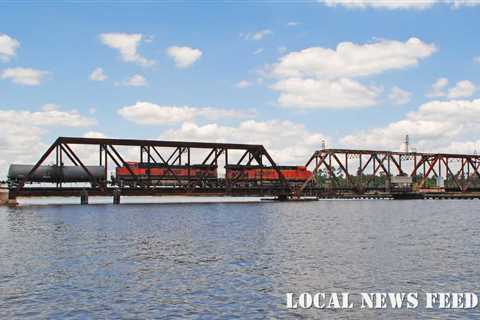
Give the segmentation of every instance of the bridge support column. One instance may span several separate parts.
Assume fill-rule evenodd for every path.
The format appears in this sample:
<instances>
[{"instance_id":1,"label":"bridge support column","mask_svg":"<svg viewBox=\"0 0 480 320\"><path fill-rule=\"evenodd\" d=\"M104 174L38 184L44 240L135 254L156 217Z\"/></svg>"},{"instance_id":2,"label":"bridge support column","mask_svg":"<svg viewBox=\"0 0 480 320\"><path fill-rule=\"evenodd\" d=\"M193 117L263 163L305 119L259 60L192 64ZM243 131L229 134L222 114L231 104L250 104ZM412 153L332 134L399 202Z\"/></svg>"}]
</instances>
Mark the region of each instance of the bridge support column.
<instances>
[{"instance_id":1,"label":"bridge support column","mask_svg":"<svg viewBox=\"0 0 480 320\"><path fill-rule=\"evenodd\" d=\"M83 205L87 205L88 203L88 192L86 190L82 190L81 194L80 195L80 204Z\"/></svg>"},{"instance_id":2,"label":"bridge support column","mask_svg":"<svg viewBox=\"0 0 480 320\"><path fill-rule=\"evenodd\" d=\"M13 190L9 190L8 188L0 186L0 205L17 205L16 192Z\"/></svg>"},{"instance_id":3,"label":"bridge support column","mask_svg":"<svg viewBox=\"0 0 480 320\"><path fill-rule=\"evenodd\" d=\"M113 192L113 204L116 205L120 204L121 202L121 191L119 189L115 189Z\"/></svg>"},{"instance_id":4,"label":"bridge support column","mask_svg":"<svg viewBox=\"0 0 480 320\"><path fill-rule=\"evenodd\" d=\"M14 206L18 204L17 199L16 193L15 190L9 190L8 193L8 199L7 204L10 205Z\"/></svg>"},{"instance_id":5,"label":"bridge support column","mask_svg":"<svg viewBox=\"0 0 480 320\"><path fill-rule=\"evenodd\" d=\"M5 188L0 188L0 205L7 205L9 201L9 190Z\"/></svg>"}]
</instances>

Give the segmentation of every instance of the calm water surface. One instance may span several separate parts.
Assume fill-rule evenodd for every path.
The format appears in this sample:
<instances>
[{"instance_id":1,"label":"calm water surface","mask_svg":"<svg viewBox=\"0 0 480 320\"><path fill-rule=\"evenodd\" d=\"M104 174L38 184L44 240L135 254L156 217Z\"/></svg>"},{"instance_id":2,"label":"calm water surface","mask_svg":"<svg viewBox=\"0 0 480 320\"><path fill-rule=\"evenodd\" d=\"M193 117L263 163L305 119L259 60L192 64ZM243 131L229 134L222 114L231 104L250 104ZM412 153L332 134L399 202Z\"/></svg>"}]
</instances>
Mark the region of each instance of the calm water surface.
<instances>
[{"instance_id":1,"label":"calm water surface","mask_svg":"<svg viewBox=\"0 0 480 320\"><path fill-rule=\"evenodd\" d=\"M180 319L242 319L289 318L384 319L480 318L480 308L467 311L424 310L421 306L414 310L317 310L286 310L285 292L413 292L480 292L480 200L452 201L328 201L293 203L134 204L117 206L109 205L65 205L0 207L0 318L69 319L159 318Z\"/></svg>"}]
</instances>

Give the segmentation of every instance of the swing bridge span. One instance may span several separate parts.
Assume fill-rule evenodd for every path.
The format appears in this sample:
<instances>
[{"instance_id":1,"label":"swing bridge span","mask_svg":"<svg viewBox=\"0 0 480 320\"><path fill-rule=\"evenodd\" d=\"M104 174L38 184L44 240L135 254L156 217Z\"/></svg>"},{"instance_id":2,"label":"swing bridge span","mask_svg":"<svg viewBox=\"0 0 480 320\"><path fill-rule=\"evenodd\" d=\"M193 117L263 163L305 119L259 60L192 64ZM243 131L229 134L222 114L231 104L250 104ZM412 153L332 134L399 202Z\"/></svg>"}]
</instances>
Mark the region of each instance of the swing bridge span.
<instances>
[{"instance_id":1,"label":"swing bridge span","mask_svg":"<svg viewBox=\"0 0 480 320\"><path fill-rule=\"evenodd\" d=\"M399 195L442 199L449 198L480 199L480 156L473 154L402 152L378 150L324 149L315 151L305 163L287 167L277 164L263 145L251 144L216 143L172 141L65 137L59 137L41 156L37 162L29 166L11 165L9 174L8 197L13 202L18 197L44 197L53 196L82 198L82 203L88 203L88 196L112 196L115 203L120 203L120 196L154 196L173 195L196 196L240 196L273 197L280 200L310 198L395 198ZM309 174L300 178L291 174L292 170L301 170ZM163 172L164 178L159 178L155 172ZM13 169L18 171L11 174Z\"/></svg>"}]
</instances>

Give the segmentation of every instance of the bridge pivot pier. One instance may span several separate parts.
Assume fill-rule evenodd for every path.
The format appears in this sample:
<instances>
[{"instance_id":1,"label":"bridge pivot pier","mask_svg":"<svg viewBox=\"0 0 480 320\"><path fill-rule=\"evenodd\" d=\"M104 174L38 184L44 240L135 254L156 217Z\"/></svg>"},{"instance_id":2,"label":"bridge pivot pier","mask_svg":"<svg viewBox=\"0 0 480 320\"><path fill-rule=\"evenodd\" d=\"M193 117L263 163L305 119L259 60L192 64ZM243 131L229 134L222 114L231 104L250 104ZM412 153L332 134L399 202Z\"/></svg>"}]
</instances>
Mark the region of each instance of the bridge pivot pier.
<instances>
[{"instance_id":1,"label":"bridge pivot pier","mask_svg":"<svg viewBox=\"0 0 480 320\"><path fill-rule=\"evenodd\" d=\"M121 203L121 190L117 189L116 188L113 192L113 204L116 205L117 205Z\"/></svg>"},{"instance_id":2,"label":"bridge pivot pier","mask_svg":"<svg viewBox=\"0 0 480 320\"><path fill-rule=\"evenodd\" d=\"M88 201L89 196L87 191L86 190L82 190L80 194L80 204L83 205L87 205L89 200Z\"/></svg>"}]
</instances>

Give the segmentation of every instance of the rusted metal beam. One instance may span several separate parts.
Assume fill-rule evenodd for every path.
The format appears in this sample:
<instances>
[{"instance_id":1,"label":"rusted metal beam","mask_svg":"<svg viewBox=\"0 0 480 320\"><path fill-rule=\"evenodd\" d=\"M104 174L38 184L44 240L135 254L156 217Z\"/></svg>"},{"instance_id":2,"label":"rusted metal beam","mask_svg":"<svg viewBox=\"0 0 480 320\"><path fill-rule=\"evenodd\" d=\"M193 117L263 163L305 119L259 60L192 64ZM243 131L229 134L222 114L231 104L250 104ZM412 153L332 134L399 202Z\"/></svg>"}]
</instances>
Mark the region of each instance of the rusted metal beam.
<instances>
[{"instance_id":1,"label":"rusted metal beam","mask_svg":"<svg viewBox=\"0 0 480 320\"><path fill-rule=\"evenodd\" d=\"M189 142L181 141L172 141L150 140L122 139L94 138L68 137L59 137L58 140L60 143L92 145L104 144L120 146L143 146L172 147L186 147L204 149L218 148L235 149L242 150L259 148L263 147L262 145L248 144L222 143Z\"/></svg>"}]
</instances>

